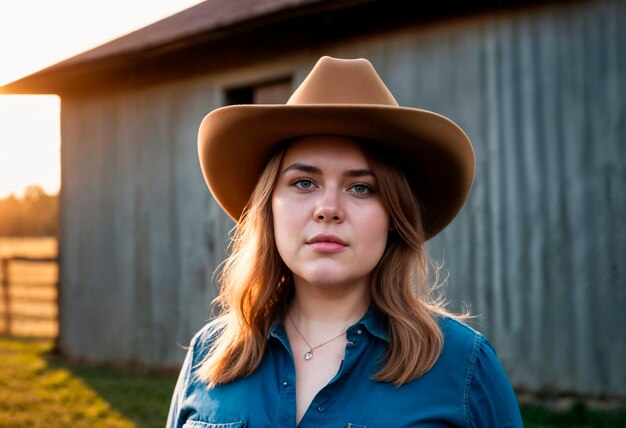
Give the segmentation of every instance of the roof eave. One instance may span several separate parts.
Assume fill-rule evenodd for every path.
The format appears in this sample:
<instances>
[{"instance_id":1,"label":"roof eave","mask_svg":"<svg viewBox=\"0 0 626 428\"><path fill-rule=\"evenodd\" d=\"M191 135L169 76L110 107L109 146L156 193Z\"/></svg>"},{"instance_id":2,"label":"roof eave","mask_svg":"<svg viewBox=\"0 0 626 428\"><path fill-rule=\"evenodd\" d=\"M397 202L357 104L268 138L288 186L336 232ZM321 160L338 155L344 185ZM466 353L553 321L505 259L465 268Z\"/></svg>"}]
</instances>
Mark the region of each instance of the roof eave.
<instances>
[{"instance_id":1,"label":"roof eave","mask_svg":"<svg viewBox=\"0 0 626 428\"><path fill-rule=\"evenodd\" d=\"M497 0L458 3L452 0L441 0L435 4L424 4L410 0L396 0L392 2L381 0L271 0L286 7L264 14L210 28L204 31L190 32L185 36L154 44L124 43L139 38L141 31L153 31L177 16L175 15L145 28L0 87L0 93L23 94L56 94L63 95L111 89L121 85L135 85L206 72L214 68L222 68L259 61L269 56L276 57L280 54L325 43L331 43L341 38L419 22L426 22L471 13L490 11L496 13L526 5L558 2L561 0L516 0L503 5ZM122 44L127 49L111 49Z\"/></svg>"},{"instance_id":2,"label":"roof eave","mask_svg":"<svg viewBox=\"0 0 626 428\"><path fill-rule=\"evenodd\" d=\"M203 46L211 47L220 44L227 44L231 38L236 38L245 33L249 34L297 17L304 17L334 10L344 9L359 4L375 3L381 0L335 0L331 1L315 0L284 0L285 7L260 15L251 15L241 20L209 28L205 30L175 38L156 44L137 44L113 53L106 53L111 44L123 44L124 39L132 38L148 28L166 25L168 20L176 19L177 14L149 26L40 70L0 87L0 94L58 94L78 88L88 87L90 83L101 83L123 75L145 61L153 64L162 61L167 62L167 57Z\"/></svg>"}]
</instances>

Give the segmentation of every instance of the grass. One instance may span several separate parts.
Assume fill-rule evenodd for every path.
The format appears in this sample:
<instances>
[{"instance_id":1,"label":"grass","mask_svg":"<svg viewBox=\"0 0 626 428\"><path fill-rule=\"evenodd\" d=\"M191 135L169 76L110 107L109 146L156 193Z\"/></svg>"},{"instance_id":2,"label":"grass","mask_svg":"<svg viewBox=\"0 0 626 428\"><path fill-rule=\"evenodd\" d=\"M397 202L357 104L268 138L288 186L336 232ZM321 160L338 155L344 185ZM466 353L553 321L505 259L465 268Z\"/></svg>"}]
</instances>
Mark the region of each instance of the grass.
<instances>
[{"instance_id":1,"label":"grass","mask_svg":"<svg viewBox=\"0 0 626 428\"><path fill-rule=\"evenodd\" d=\"M125 370L109 366L89 366L69 363L52 357L50 353L54 343L49 340L0 338L0 427L46 427L135 428L162 427L165 423L169 403L176 379L176 374L168 374ZM521 407L525 427L602 427L609 428L626 427L626 408L607 410L593 410L580 403L564 411L553 411L540 405L528 405Z\"/></svg>"},{"instance_id":2,"label":"grass","mask_svg":"<svg viewBox=\"0 0 626 428\"><path fill-rule=\"evenodd\" d=\"M108 366L88 366L68 363L49 357L53 342L48 340L8 339L0 337L0 427L71 427L142 428L164 426L170 399L176 380L176 374L167 374L124 370Z\"/></svg>"},{"instance_id":3,"label":"grass","mask_svg":"<svg viewBox=\"0 0 626 428\"><path fill-rule=\"evenodd\" d=\"M527 405L522 407L522 414L525 428L546 427L566 427L570 428L585 427L620 428L626 428L626 408L619 408L608 410L595 410L586 406L584 403L580 402L575 404L565 411L556 412L539 405Z\"/></svg>"}]
</instances>

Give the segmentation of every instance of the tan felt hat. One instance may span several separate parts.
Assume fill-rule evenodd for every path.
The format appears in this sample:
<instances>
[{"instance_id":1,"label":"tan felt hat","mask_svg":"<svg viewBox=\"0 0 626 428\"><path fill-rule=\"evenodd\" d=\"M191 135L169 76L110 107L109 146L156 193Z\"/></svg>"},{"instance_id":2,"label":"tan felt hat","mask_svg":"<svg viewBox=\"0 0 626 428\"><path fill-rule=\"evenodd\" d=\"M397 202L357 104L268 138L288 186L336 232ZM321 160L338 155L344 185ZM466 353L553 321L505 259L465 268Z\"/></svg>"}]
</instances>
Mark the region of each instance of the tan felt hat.
<instances>
[{"instance_id":1,"label":"tan felt hat","mask_svg":"<svg viewBox=\"0 0 626 428\"><path fill-rule=\"evenodd\" d=\"M365 59L341 59L322 57L285 105L236 105L219 108L208 114L200 125L198 140L199 158L204 177L213 196L229 216L238 221L267 162L278 145L298 136L325 134L345 135L367 140L376 147L398 159L398 165L404 169L423 207L423 225L428 239L432 238L449 224L461 208L472 186L475 168L474 152L470 141L461 128L445 117L430 111L399 106L369 61Z\"/></svg>"}]
</instances>

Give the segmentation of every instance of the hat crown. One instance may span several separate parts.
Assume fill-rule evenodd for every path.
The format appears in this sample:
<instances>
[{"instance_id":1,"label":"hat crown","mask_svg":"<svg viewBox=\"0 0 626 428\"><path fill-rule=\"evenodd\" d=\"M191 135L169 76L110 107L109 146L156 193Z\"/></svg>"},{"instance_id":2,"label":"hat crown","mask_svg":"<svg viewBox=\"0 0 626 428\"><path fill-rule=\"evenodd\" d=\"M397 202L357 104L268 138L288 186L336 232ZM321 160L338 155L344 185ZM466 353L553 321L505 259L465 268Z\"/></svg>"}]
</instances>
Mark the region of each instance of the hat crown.
<instances>
[{"instance_id":1,"label":"hat crown","mask_svg":"<svg viewBox=\"0 0 626 428\"><path fill-rule=\"evenodd\" d=\"M287 101L287 105L326 104L368 104L398 106L397 102L369 61L365 59L340 59L324 56L317 63L310 73Z\"/></svg>"}]
</instances>

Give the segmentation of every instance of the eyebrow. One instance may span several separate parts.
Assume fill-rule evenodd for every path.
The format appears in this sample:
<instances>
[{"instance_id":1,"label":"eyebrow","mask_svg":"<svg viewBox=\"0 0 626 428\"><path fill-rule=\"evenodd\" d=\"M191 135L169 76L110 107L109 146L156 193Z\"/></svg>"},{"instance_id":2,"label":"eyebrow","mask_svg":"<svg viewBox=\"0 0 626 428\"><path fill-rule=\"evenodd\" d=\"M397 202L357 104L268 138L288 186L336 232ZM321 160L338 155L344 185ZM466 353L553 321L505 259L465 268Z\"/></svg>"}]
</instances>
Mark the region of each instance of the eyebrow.
<instances>
[{"instance_id":1,"label":"eyebrow","mask_svg":"<svg viewBox=\"0 0 626 428\"><path fill-rule=\"evenodd\" d=\"M322 170L318 167L297 162L292 164L283 170L282 174L283 174L291 170L294 170L312 174L322 174ZM358 177L369 176L373 176L372 170L366 169L355 169L349 170L344 173L344 176L355 178Z\"/></svg>"},{"instance_id":2,"label":"eyebrow","mask_svg":"<svg viewBox=\"0 0 626 428\"><path fill-rule=\"evenodd\" d=\"M289 166L283 170L283 174L291 170L295 170L313 174L321 174L322 172L320 168L313 166L301 163L294 163Z\"/></svg>"}]
</instances>

